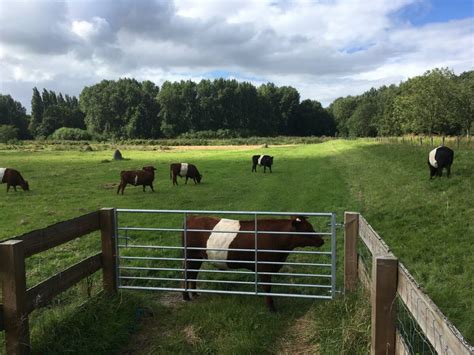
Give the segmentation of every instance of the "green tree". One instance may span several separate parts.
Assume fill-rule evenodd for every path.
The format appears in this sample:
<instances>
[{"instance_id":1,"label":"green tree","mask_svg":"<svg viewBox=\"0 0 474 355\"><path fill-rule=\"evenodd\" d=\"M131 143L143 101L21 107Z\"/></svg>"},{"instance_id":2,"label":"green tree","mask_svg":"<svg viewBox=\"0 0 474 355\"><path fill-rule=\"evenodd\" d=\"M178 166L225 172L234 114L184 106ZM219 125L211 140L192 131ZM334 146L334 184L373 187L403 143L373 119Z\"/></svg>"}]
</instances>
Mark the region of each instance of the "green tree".
<instances>
[{"instance_id":1,"label":"green tree","mask_svg":"<svg viewBox=\"0 0 474 355\"><path fill-rule=\"evenodd\" d=\"M424 133L429 135L434 134L452 134L460 130L460 124L458 120L458 91L454 80L455 76L453 72L447 69L434 69L421 76L410 79L401 85L401 94L395 99L394 106L394 112L397 116L397 119L403 122L403 128L405 132Z\"/></svg>"},{"instance_id":2,"label":"green tree","mask_svg":"<svg viewBox=\"0 0 474 355\"><path fill-rule=\"evenodd\" d=\"M12 140L14 140L18 138L18 128L12 125L1 125L0 123L0 142L2 143L6 143Z\"/></svg>"},{"instance_id":3,"label":"green tree","mask_svg":"<svg viewBox=\"0 0 474 355\"><path fill-rule=\"evenodd\" d=\"M9 95L4 95L0 94L0 125L4 125L11 126L15 128L17 132L17 138L24 139L29 138L28 125L28 121L26 113L26 109L22 106L20 102L16 101ZM7 131L7 128L3 129Z\"/></svg>"},{"instance_id":4,"label":"green tree","mask_svg":"<svg viewBox=\"0 0 474 355\"><path fill-rule=\"evenodd\" d=\"M297 117L293 125L291 134L299 136L308 136L312 135L317 136L331 136L335 134L335 122L329 112L323 108L320 102L313 100L306 99L301 102L299 106Z\"/></svg>"},{"instance_id":5,"label":"green tree","mask_svg":"<svg viewBox=\"0 0 474 355\"><path fill-rule=\"evenodd\" d=\"M158 115L159 107L155 98L158 88L148 81L141 83L134 79L124 78L117 81L112 81L104 80L97 84L90 87L85 87L80 94L80 105L81 109L85 114L85 123L89 132L103 135L107 137L120 138L156 138L155 134L159 134L159 120Z\"/></svg>"},{"instance_id":6,"label":"green tree","mask_svg":"<svg viewBox=\"0 0 474 355\"><path fill-rule=\"evenodd\" d=\"M37 130L42 121L44 109L44 106L42 98L37 88L33 87L33 93L31 103L31 117L29 125L29 130L32 136L37 136Z\"/></svg>"},{"instance_id":7,"label":"green tree","mask_svg":"<svg viewBox=\"0 0 474 355\"><path fill-rule=\"evenodd\" d=\"M329 110L334 118L339 136L349 136L349 129L348 122L350 118L354 112L357 106L357 98L352 96L347 97L343 98L342 97L337 99L330 105Z\"/></svg>"},{"instance_id":8,"label":"green tree","mask_svg":"<svg viewBox=\"0 0 474 355\"><path fill-rule=\"evenodd\" d=\"M470 72L465 72L460 75L456 82L458 87L458 100L457 104L459 108L458 113L458 121L464 134L468 136L472 133L474 122L474 71L468 71Z\"/></svg>"}]
</instances>

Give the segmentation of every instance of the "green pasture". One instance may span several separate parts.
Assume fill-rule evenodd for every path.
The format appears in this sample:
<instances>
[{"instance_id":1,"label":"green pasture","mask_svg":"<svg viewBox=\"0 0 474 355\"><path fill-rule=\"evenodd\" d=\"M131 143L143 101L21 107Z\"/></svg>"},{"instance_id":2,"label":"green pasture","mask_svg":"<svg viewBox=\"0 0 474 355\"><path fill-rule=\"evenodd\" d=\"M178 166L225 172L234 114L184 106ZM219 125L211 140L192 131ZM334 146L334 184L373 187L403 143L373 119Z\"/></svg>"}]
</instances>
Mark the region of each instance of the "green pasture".
<instances>
[{"instance_id":1,"label":"green pasture","mask_svg":"<svg viewBox=\"0 0 474 355\"><path fill-rule=\"evenodd\" d=\"M341 223L344 211L360 211L443 311L470 341L474 340L472 292L474 269L472 248L474 200L473 188L474 152L468 148L456 149L451 178L430 180L426 161L429 147L395 143L338 140L308 145L273 146L269 148L176 150L172 149L142 150L121 149L126 161L111 161L113 149L91 151L67 150L0 150L0 166L16 168L30 183L31 192L6 192L6 185L0 185L0 239L5 239L104 207L151 209L244 210L336 212ZM116 352L167 353L285 353L293 346L304 346L303 350L325 353L366 353L370 334L368 302L358 294L330 302L276 298L277 314L268 313L261 298L204 294L198 299L187 303L180 301L180 295L148 292L121 292L114 299L100 293L100 275L96 275L56 298L52 306L33 312L29 320L34 353L112 353ZM97 233L28 259L27 268L29 287L58 270L100 249ZM116 194L120 170L140 169L145 164L157 167L154 194L148 190L143 194L141 187L128 186L123 197ZM204 177L200 185L180 179L174 188L168 175L171 162L195 163ZM251 173L251 157L254 153L274 155L273 173ZM338 235L338 287L342 289L342 231ZM144 225L151 223L147 217L139 216L139 223Z\"/></svg>"}]
</instances>

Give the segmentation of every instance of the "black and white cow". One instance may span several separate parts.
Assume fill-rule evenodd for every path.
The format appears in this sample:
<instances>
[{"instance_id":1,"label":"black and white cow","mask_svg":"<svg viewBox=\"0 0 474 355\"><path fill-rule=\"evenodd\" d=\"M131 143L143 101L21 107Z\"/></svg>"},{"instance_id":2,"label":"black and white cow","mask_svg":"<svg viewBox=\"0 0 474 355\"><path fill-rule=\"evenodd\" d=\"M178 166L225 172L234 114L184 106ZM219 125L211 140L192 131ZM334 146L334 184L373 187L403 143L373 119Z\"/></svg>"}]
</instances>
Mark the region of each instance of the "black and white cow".
<instances>
[{"instance_id":1,"label":"black and white cow","mask_svg":"<svg viewBox=\"0 0 474 355\"><path fill-rule=\"evenodd\" d=\"M193 180L195 184L201 182L202 176L195 165L186 163L174 163L170 165L170 179L172 179L174 185L178 185L177 180L177 176L185 177L185 183L186 185L189 178Z\"/></svg>"},{"instance_id":2,"label":"black and white cow","mask_svg":"<svg viewBox=\"0 0 474 355\"><path fill-rule=\"evenodd\" d=\"M440 177L442 176L442 170L446 167L447 173L448 178L451 172L451 166L453 162L454 154L453 150L445 146L441 146L434 149L429 152L428 160L428 164L430 171L430 180L436 175Z\"/></svg>"},{"instance_id":3,"label":"black and white cow","mask_svg":"<svg viewBox=\"0 0 474 355\"><path fill-rule=\"evenodd\" d=\"M254 155L252 158L253 165L252 168L252 172L256 171L257 164L264 167L264 173L266 172L266 168L268 167L270 171L271 172L272 172L273 156L263 155Z\"/></svg>"}]
</instances>

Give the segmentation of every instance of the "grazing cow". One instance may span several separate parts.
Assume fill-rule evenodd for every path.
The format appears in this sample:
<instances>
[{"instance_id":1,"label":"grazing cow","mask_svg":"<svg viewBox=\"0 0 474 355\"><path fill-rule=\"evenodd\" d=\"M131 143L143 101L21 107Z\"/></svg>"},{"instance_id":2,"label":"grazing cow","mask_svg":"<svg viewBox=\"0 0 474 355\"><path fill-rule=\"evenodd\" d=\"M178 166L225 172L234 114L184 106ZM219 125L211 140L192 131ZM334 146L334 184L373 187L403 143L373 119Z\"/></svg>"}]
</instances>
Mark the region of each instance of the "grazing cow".
<instances>
[{"instance_id":1,"label":"grazing cow","mask_svg":"<svg viewBox=\"0 0 474 355\"><path fill-rule=\"evenodd\" d=\"M450 173L452 162L453 164L454 152L449 147L441 146L434 149L429 152L428 160L428 164L430 171L430 180L436 175L440 177L442 176L442 171L445 167L447 170L447 177L450 178Z\"/></svg>"},{"instance_id":2,"label":"grazing cow","mask_svg":"<svg viewBox=\"0 0 474 355\"><path fill-rule=\"evenodd\" d=\"M183 163L174 163L170 165L170 178L173 182L173 185L178 185L177 180L177 176L185 177L185 184L187 184L188 178L192 178L195 184L201 182L202 176L199 172L195 165L191 164Z\"/></svg>"},{"instance_id":3,"label":"grazing cow","mask_svg":"<svg viewBox=\"0 0 474 355\"><path fill-rule=\"evenodd\" d=\"M142 168L142 170L134 171L121 171L120 175L121 179L120 183L117 190L118 195L121 189L122 196L127 185L127 184L131 184L135 186L143 185L143 190L145 193L145 187L149 185L151 189L154 193L153 183L154 179L154 171L157 169L152 166L147 166Z\"/></svg>"},{"instance_id":4,"label":"grazing cow","mask_svg":"<svg viewBox=\"0 0 474 355\"><path fill-rule=\"evenodd\" d=\"M15 187L19 185L24 191L29 191L29 185L27 181L23 179L23 178L20 173L16 170L8 168L0 168L0 182L2 183L6 183L7 185L7 192L9 192L10 186L13 186L15 192L17 191Z\"/></svg>"},{"instance_id":5,"label":"grazing cow","mask_svg":"<svg viewBox=\"0 0 474 355\"><path fill-rule=\"evenodd\" d=\"M187 218L186 230L202 230L199 232L187 231L186 236L182 233L182 246L186 243L187 247L204 248L209 250L187 250L186 263L188 281L185 288L196 290L196 281L203 259L218 260L222 262L215 262L216 266L222 269L229 269L244 268L255 271L255 233L239 233L239 231L255 231L255 220L246 221L202 216L191 216ZM258 232L267 231L269 233L259 233L257 241L259 250L273 250L290 251L298 247L312 246L319 247L325 243L320 235L290 234L272 234L272 232L304 232L315 233L312 225L303 217L294 217L286 219L258 219L257 224ZM266 251L258 252L257 259L258 263L257 271L266 274L259 274L260 281L267 284L261 286L266 293L271 292L271 274L279 271L290 253L282 252L274 253ZM270 311L275 311L273 300L272 296L265 296L266 303ZM208 249L247 249L250 251L216 250ZM183 300L190 300L188 292L183 292ZM231 261L248 261L248 263L236 263ZM193 296L197 296L196 292L192 292ZM278 262L268 264L264 262ZM223 263L222 260L230 260ZM225 233L217 232L230 231Z\"/></svg>"},{"instance_id":6,"label":"grazing cow","mask_svg":"<svg viewBox=\"0 0 474 355\"><path fill-rule=\"evenodd\" d=\"M264 173L266 172L266 168L268 167L270 171L271 172L272 172L272 168L271 167L273 163L273 156L263 155L254 155L252 158L253 165L252 168L252 172L256 171L257 164L264 167Z\"/></svg>"}]
</instances>

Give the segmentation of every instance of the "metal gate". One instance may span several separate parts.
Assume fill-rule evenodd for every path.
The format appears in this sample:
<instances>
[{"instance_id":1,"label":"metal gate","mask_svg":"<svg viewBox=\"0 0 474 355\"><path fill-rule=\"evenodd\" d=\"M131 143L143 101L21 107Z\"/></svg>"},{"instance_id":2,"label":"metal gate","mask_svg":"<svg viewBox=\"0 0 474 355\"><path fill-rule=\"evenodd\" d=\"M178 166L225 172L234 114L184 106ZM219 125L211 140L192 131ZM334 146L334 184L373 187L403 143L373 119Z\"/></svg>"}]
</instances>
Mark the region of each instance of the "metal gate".
<instances>
[{"instance_id":1,"label":"metal gate","mask_svg":"<svg viewBox=\"0 0 474 355\"><path fill-rule=\"evenodd\" d=\"M255 253L255 270L234 269L222 270L212 267L212 260L204 259L200 268L195 291L201 293L211 293L314 298L332 299L336 292L336 213L280 212L163 210L116 209L115 222L117 281L118 288L140 290L173 291L188 291L188 273L198 271L187 268L186 262L189 249L206 250L206 248L189 247L181 240L190 232L217 232L210 230L198 230L186 228L187 216L200 216L204 215L254 221L256 228L252 231L238 232L254 234L256 248L250 250ZM293 250L266 250L258 249L257 238L262 231L258 231L258 222L262 217L283 218L290 216L305 216L313 226L316 233L269 231L263 232L272 236L280 234L288 234L296 237L300 234L321 236L325 242L321 248L312 247ZM283 266L279 272L259 272L258 264L272 262L258 260L258 253L289 253L285 262L275 262ZM271 282L262 282L259 278L263 273L271 276ZM249 249L211 249L222 251L249 251ZM270 292L264 292L261 287L265 285L272 287ZM243 262L235 260L226 260L226 262ZM230 231L217 231L219 234Z\"/></svg>"}]
</instances>

